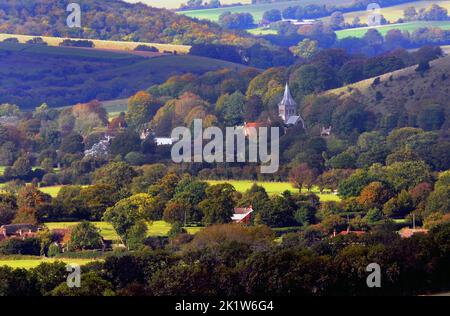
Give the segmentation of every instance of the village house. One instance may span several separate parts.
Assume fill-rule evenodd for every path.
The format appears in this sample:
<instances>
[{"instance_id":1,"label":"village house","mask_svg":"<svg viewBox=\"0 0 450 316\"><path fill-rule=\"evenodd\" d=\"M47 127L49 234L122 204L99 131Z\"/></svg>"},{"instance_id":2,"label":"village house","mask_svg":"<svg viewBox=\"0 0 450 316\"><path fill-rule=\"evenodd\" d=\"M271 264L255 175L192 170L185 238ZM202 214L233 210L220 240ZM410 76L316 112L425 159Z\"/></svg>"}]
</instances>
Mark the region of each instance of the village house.
<instances>
[{"instance_id":1,"label":"village house","mask_svg":"<svg viewBox=\"0 0 450 316\"><path fill-rule=\"evenodd\" d=\"M428 229L418 228L414 228L404 227L406 228L402 228L398 233L399 234L401 238L406 239L406 238L410 238L417 234L428 234L429 230Z\"/></svg>"},{"instance_id":2,"label":"village house","mask_svg":"<svg viewBox=\"0 0 450 316\"><path fill-rule=\"evenodd\" d=\"M4 225L0 227L0 239L19 238L23 239L32 237L36 237L38 232L41 229L37 226L32 224L11 224L7 225Z\"/></svg>"},{"instance_id":3,"label":"village house","mask_svg":"<svg viewBox=\"0 0 450 316\"><path fill-rule=\"evenodd\" d=\"M241 223L247 225L251 224L251 218L252 214L254 211L251 206L250 208L236 208L234 209L234 213L232 217L232 221L236 223Z\"/></svg>"}]
</instances>

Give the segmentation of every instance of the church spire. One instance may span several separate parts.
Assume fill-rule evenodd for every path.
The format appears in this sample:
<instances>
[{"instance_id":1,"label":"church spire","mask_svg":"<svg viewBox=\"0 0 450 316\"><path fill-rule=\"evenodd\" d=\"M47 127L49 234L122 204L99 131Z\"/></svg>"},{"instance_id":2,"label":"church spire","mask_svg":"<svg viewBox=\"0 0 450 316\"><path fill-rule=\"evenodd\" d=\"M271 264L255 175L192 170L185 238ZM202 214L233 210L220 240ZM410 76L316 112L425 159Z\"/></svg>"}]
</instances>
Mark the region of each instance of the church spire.
<instances>
[{"instance_id":1,"label":"church spire","mask_svg":"<svg viewBox=\"0 0 450 316\"><path fill-rule=\"evenodd\" d=\"M296 103L293 98L291 94L290 89L287 81L286 83L285 90L283 98L281 102L281 106L282 105L289 107L296 107Z\"/></svg>"}]
</instances>

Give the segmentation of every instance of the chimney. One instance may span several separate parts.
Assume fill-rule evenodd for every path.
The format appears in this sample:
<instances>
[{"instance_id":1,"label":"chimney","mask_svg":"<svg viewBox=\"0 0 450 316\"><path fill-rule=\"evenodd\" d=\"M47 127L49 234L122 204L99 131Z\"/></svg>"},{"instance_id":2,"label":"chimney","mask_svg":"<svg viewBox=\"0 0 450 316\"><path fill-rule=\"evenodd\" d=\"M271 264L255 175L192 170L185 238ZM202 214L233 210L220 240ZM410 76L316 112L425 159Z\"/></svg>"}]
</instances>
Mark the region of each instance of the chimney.
<instances>
[{"instance_id":1,"label":"chimney","mask_svg":"<svg viewBox=\"0 0 450 316\"><path fill-rule=\"evenodd\" d=\"M334 229L333 233L333 237L336 237L336 229Z\"/></svg>"}]
</instances>

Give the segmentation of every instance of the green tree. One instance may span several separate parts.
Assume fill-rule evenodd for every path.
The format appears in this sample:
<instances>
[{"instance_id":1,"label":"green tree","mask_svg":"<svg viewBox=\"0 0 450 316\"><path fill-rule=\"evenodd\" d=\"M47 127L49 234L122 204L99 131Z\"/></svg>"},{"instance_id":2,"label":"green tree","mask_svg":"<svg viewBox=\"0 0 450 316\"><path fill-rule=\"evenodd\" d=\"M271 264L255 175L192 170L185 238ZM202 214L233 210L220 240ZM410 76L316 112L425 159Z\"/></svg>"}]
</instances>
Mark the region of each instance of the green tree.
<instances>
[{"instance_id":1,"label":"green tree","mask_svg":"<svg viewBox=\"0 0 450 316\"><path fill-rule=\"evenodd\" d=\"M127 245L130 251L131 250L136 250L140 249L143 245L144 241L147 236L147 230L148 230L146 222L144 220L140 220L129 229L126 234Z\"/></svg>"},{"instance_id":2,"label":"green tree","mask_svg":"<svg viewBox=\"0 0 450 316\"><path fill-rule=\"evenodd\" d=\"M211 186L206 189L206 199L199 203L199 209L204 213L203 222L206 226L207 225L226 223L230 222L231 218L234 213L235 202L233 198L234 193L236 192L234 187L229 184L220 184Z\"/></svg>"},{"instance_id":3,"label":"green tree","mask_svg":"<svg viewBox=\"0 0 450 316\"><path fill-rule=\"evenodd\" d=\"M83 221L77 225L72 229L69 247L70 250L78 250L97 249L102 248L103 244L102 238L100 234L99 229L95 227L91 222Z\"/></svg>"}]
</instances>

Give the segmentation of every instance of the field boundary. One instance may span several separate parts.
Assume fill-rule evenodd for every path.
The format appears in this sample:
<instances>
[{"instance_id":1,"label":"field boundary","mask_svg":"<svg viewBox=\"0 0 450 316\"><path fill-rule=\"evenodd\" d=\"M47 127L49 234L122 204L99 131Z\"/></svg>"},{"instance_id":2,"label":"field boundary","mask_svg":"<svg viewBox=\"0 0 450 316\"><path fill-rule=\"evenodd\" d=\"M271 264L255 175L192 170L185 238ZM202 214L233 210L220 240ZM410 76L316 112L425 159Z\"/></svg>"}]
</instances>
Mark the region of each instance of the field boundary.
<instances>
[{"instance_id":1,"label":"field boundary","mask_svg":"<svg viewBox=\"0 0 450 316\"><path fill-rule=\"evenodd\" d=\"M90 39L58 37L42 36L37 36L16 34L0 33L0 42L8 38L16 38L20 43L24 43L29 40L38 37L42 38L49 46L59 46L64 40L68 39L78 41L76 40L92 41L95 46L93 49L98 50L104 50L112 52L116 51L119 52L126 52L131 53L139 45L143 45L152 46L158 49L161 53L168 52L182 54L188 54L192 46L185 45L142 42L115 41L107 40ZM132 54L143 56L143 52L135 52Z\"/></svg>"}]
</instances>

